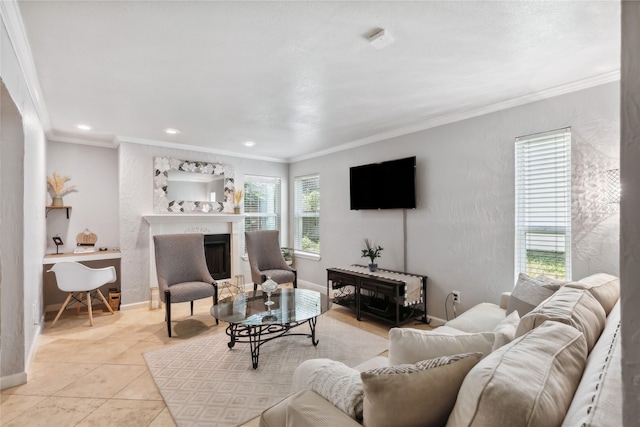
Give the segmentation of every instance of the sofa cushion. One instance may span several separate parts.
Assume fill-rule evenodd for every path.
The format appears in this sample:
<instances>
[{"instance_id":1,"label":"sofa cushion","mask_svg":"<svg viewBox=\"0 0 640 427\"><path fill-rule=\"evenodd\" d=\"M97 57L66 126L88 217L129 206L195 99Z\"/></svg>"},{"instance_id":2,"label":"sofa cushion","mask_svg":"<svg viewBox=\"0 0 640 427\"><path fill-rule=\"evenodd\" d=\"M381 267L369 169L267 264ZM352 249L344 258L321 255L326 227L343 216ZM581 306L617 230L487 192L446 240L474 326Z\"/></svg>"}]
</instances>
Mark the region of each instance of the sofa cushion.
<instances>
[{"instance_id":1,"label":"sofa cushion","mask_svg":"<svg viewBox=\"0 0 640 427\"><path fill-rule=\"evenodd\" d=\"M365 392L364 403L364 419L362 424L366 427L443 426L453 408L460 385L469 371L482 357L482 353L470 353L458 355L447 356L419 362L415 364L405 364L363 372L361 375Z\"/></svg>"},{"instance_id":2,"label":"sofa cushion","mask_svg":"<svg viewBox=\"0 0 640 427\"><path fill-rule=\"evenodd\" d=\"M520 317L517 311L514 311L509 315L495 327L493 331L495 335L494 344L493 342L492 351L493 351L511 342L515 337L517 327L520 321Z\"/></svg>"},{"instance_id":3,"label":"sofa cushion","mask_svg":"<svg viewBox=\"0 0 640 427\"><path fill-rule=\"evenodd\" d=\"M302 362L295 371L293 388L294 392L305 389L313 391L327 400L350 417L357 420L362 420L363 389L359 371L349 367L341 362L328 359L313 359Z\"/></svg>"},{"instance_id":4,"label":"sofa cushion","mask_svg":"<svg viewBox=\"0 0 640 427\"><path fill-rule=\"evenodd\" d=\"M423 360L464 353L480 352L485 355L490 354L494 339L494 334L490 332L474 334L447 335L439 333L438 329L430 331L407 328L392 328L389 332L389 365L393 366L403 364L416 363Z\"/></svg>"},{"instance_id":5,"label":"sofa cushion","mask_svg":"<svg viewBox=\"0 0 640 427\"><path fill-rule=\"evenodd\" d=\"M461 386L455 406L447 422L447 427L471 426L560 426L580 380L587 356L587 347L583 334L573 327L557 322L545 322L544 324L492 353L481 361L468 373Z\"/></svg>"},{"instance_id":6,"label":"sofa cushion","mask_svg":"<svg viewBox=\"0 0 640 427\"><path fill-rule=\"evenodd\" d=\"M556 286L544 282L530 277L524 273L520 273L514 289L512 292L507 308L506 315L510 314L514 311L518 311L520 317L522 317L537 306L543 301L552 295L556 290Z\"/></svg>"},{"instance_id":7,"label":"sofa cushion","mask_svg":"<svg viewBox=\"0 0 640 427\"><path fill-rule=\"evenodd\" d=\"M602 306L605 311L606 315L608 315L618 300L620 295L620 283L619 278L605 273L599 273L584 278L577 282L573 282L566 285L569 287L588 290L598 301Z\"/></svg>"},{"instance_id":8,"label":"sofa cushion","mask_svg":"<svg viewBox=\"0 0 640 427\"><path fill-rule=\"evenodd\" d=\"M598 341L589 355L580 383L565 417L563 425L568 427L577 426L622 426L622 404L623 396L621 378L620 308L618 302L607 318L605 327Z\"/></svg>"},{"instance_id":9,"label":"sofa cushion","mask_svg":"<svg viewBox=\"0 0 640 427\"><path fill-rule=\"evenodd\" d=\"M584 333L589 351L593 348L604 326L606 316L603 308L593 296L587 291L564 286L550 298L546 300L520 320L516 333L516 337L521 336L540 325L544 322L550 320L567 324L574 327Z\"/></svg>"},{"instance_id":10,"label":"sofa cushion","mask_svg":"<svg viewBox=\"0 0 640 427\"><path fill-rule=\"evenodd\" d=\"M497 305L492 303L480 303L459 315L459 316L445 323L445 326L457 329L468 333L491 332L499 322L505 318L505 310Z\"/></svg>"}]
</instances>

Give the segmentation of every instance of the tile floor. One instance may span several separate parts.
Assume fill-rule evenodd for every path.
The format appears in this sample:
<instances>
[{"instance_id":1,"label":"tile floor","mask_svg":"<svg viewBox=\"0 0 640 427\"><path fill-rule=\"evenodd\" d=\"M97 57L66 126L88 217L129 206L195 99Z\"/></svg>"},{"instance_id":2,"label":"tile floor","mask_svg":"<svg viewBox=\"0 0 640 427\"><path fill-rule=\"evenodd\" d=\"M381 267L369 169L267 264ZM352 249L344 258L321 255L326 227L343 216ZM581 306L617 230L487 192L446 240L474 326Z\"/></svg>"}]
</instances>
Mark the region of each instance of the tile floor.
<instances>
[{"instance_id":1,"label":"tile floor","mask_svg":"<svg viewBox=\"0 0 640 427\"><path fill-rule=\"evenodd\" d=\"M23 385L0 391L0 425L8 427L26 427L49 426L65 427L78 426L176 426L146 366L142 353L168 345L173 345L193 337L219 332L227 326L222 321L218 326L208 312L211 304L209 298L195 302L193 318L189 314L189 303L172 304L173 337L168 339L163 310L151 310L140 308L119 311L112 315L98 306L94 308L94 326L90 328L86 311L77 316L75 309L68 309L55 326L50 327L55 313L47 313L46 319L35 356L28 373L28 382ZM365 317L359 323L350 310L334 305L327 315L373 333L386 337L390 326ZM258 419L247 422L246 427L258 426ZM429 329L425 324L414 327Z\"/></svg>"}]
</instances>

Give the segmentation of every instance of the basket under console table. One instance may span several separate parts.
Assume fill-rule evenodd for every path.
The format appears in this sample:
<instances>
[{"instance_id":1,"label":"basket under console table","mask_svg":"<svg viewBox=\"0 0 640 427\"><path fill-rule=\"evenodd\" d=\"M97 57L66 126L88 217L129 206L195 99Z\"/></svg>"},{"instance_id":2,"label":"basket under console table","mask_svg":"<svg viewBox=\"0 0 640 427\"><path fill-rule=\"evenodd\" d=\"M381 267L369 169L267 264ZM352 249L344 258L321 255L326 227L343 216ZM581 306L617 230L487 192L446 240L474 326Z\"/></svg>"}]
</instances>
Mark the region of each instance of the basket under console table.
<instances>
[{"instance_id":1,"label":"basket under console table","mask_svg":"<svg viewBox=\"0 0 640 427\"><path fill-rule=\"evenodd\" d=\"M351 308L355 311L357 320L361 320L362 313L391 323L398 326L420 316L420 322L429 323L427 316L426 286L427 276L418 275L389 270L379 270L375 272L369 272L366 267L358 265L343 268L327 268L327 294L331 296L331 291L334 290L333 303ZM413 281L413 288L417 282L419 289L419 298L417 294L418 289L409 290L409 281Z\"/></svg>"}]
</instances>

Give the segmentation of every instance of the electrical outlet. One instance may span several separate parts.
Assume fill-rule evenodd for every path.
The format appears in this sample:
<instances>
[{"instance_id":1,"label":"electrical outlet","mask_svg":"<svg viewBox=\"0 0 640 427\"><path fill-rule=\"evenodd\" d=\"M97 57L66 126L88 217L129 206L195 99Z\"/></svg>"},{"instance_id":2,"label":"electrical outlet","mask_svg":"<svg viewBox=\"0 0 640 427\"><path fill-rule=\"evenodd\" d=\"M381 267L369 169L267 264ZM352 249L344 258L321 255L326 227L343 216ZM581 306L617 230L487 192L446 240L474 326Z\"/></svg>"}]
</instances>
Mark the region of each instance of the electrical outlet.
<instances>
[{"instance_id":1,"label":"electrical outlet","mask_svg":"<svg viewBox=\"0 0 640 427\"><path fill-rule=\"evenodd\" d=\"M452 291L453 299L453 303L456 304L460 304L461 300L460 295L460 291Z\"/></svg>"}]
</instances>

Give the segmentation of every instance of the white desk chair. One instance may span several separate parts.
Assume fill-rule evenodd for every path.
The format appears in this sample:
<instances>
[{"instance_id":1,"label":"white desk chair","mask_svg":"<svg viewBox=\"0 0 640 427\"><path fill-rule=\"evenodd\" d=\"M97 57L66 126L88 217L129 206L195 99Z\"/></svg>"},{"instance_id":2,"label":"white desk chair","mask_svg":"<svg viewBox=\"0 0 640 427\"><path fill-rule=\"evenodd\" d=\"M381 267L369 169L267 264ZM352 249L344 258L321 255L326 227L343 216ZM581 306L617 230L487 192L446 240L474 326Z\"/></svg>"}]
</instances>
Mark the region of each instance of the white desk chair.
<instances>
[{"instance_id":1,"label":"white desk chair","mask_svg":"<svg viewBox=\"0 0 640 427\"><path fill-rule=\"evenodd\" d=\"M104 268L94 269L76 262L57 262L49 271L55 272L58 289L69 293L64 303L60 309L51 326L54 326L72 298L78 303L78 312L79 306L82 301L82 293L86 293L86 303L88 310L90 325L93 326L92 314L91 297L92 292L96 293L104 303L107 309L113 314L114 313L108 302L98 288L105 284L114 282L116 278L115 268L112 266Z\"/></svg>"}]
</instances>

